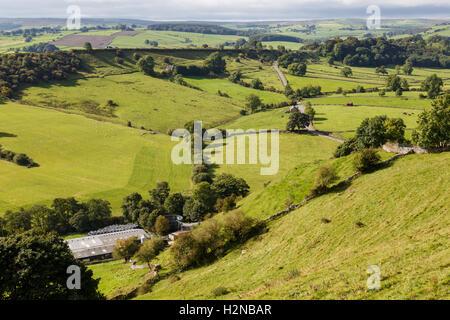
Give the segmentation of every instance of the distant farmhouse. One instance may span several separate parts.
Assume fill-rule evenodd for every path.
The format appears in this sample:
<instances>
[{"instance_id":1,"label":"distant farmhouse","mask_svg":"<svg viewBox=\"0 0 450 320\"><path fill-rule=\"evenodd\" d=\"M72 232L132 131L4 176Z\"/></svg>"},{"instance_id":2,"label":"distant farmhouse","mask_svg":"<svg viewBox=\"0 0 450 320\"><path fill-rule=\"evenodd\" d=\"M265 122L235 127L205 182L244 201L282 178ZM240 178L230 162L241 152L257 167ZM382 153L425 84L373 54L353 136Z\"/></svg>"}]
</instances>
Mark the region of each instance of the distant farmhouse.
<instances>
[{"instance_id":1,"label":"distant farmhouse","mask_svg":"<svg viewBox=\"0 0 450 320\"><path fill-rule=\"evenodd\" d=\"M137 237L138 240L142 242L150 237L146 231L142 229L132 229L128 230L101 234L66 240L66 241L75 258L81 260L88 262L89 261L105 259L111 258L113 250L118 239L127 239L133 237Z\"/></svg>"}]
</instances>

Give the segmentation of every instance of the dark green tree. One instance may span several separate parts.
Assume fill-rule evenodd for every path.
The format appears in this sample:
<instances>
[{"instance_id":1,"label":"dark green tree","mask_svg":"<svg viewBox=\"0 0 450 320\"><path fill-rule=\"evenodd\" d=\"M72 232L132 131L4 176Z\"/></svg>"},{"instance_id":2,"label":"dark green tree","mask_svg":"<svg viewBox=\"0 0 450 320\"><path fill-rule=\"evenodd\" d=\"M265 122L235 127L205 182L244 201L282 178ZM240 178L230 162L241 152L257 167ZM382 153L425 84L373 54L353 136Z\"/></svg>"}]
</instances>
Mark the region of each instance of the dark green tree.
<instances>
[{"instance_id":1,"label":"dark green tree","mask_svg":"<svg viewBox=\"0 0 450 320\"><path fill-rule=\"evenodd\" d=\"M310 120L309 116L304 113L297 111L295 111L290 114L289 119L289 120L286 126L286 130L291 131L295 131L296 129L301 130L308 127L310 124Z\"/></svg>"},{"instance_id":2,"label":"dark green tree","mask_svg":"<svg viewBox=\"0 0 450 320\"><path fill-rule=\"evenodd\" d=\"M39 233L32 231L22 234L10 236L6 238L0 238L0 267L2 271L0 275L0 300L78 300L105 299L98 289L98 280L93 279L93 273L82 263L74 258L66 243L54 234ZM67 272L69 266L76 266L80 268L80 289L68 289L67 282L70 275Z\"/></svg>"},{"instance_id":3,"label":"dark green tree","mask_svg":"<svg viewBox=\"0 0 450 320\"><path fill-rule=\"evenodd\" d=\"M421 87L422 91L427 91L428 97L428 98L433 99L439 95L441 93L443 84L443 80L435 74L429 76L422 82Z\"/></svg>"},{"instance_id":4,"label":"dark green tree","mask_svg":"<svg viewBox=\"0 0 450 320\"><path fill-rule=\"evenodd\" d=\"M152 75L154 72L154 64L155 66L154 59L150 56L148 55L141 58L137 61L137 66L140 71L145 73L147 75Z\"/></svg>"}]
</instances>

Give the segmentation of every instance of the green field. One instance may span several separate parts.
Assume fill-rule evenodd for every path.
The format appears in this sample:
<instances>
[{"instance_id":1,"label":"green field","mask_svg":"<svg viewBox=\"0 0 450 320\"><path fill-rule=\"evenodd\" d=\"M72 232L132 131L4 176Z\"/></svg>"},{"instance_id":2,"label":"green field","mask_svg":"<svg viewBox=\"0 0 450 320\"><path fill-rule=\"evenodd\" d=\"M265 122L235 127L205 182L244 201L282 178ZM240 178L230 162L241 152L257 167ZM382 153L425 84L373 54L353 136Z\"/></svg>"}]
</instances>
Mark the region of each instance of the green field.
<instances>
[{"instance_id":1,"label":"green field","mask_svg":"<svg viewBox=\"0 0 450 320\"><path fill-rule=\"evenodd\" d=\"M164 279L156 284L149 293L137 299L215 299L211 292L220 285L231 291L218 299L447 299L449 294L446 284L449 280L449 246L447 236L450 223L446 208L449 204L446 191L450 187L447 166L450 159L448 153L429 155L413 155L396 161L392 166L358 178L345 190L328 194L312 201L305 206L270 224L268 232L231 251L223 258L209 265L178 274L182 280L172 283ZM366 269L372 265L378 265L381 271L381 290L367 290L366 283L368 276ZM349 164L341 163L339 173L344 175ZM295 175L291 174L289 184L295 186ZM301 185L304 175L298 174L297 179ZM321 218L330 219L330 223L322 223ZM363 227L356 227L357 222L363 223ZM160 262L164 264L165 254ZM285 188L285 193L293 188Z\"/></svg>"},{"instance_id":2,"label":"green field","mask_svg":"<svg viewBox=\"0 0 450 320\"><path fill-rule=\"evenodd\" d=\"M313 104L324 105L344 105L350 102L356 105L376 106L397 107L401 108L424 109L431 106L431 99L420 99L419 96L420 92L410 92L404 92L402 96L398 97L392 92L387 92L385 97L381 97L376 93L363 93L347 94L346 96L335 94L317 98L307 99L309 101Z\"/></svg>"},{"instance_id":3,"label":"green field","mask_svg":"<svg viewBox=\"0 0 450 320\"><path fill-rule=\"evenodd\" d=\"M85 118L81 116L10 103L0 105L2 117L9 120L3 123L0 143L7 149L20 153L25 153L41 166L29 169L4 161L0 161L0 184L9 188L2 188L0 195L0 212L2 213L7 209L15 209L20 206L42 203L47 204L57 197L75 197L85 199L96 197L110 201L116 214L124 196L135 191L145 193L159 181L168 181L173 190L184 190L190 188L189 178L191 170L190 166L174 166L170 159L172 143L169 137L164 135L152 135L143 131Z\"/></svg>"},{"instance_id":4,"label":"green field","mask_svg":"<svg viewBox=\"0 0 450 320\"><path fill-rule=\"evenodd\" d=\"M247 136L246 141L246 164L235 165L229 164L224 164L220 166L216 172L218 174L223 172L232 174L244 178L249 184L251 188L251 192L255 192L264 188L268 184L276 182L286 174L289 170L302 163L307 163L319 160L332 158L332 154L339 143L331 140L307 134L279 134L279 171L274 175L261 175L260 169L270 165L262 165L258 160L258 164L249 164L248 155L248 144L250 140ZM268 144L269 156L271 151L270 134L268 136ZM225 154L227 151L228 142L224 149ZM259 135L257 142L260 143ZM235 156L238 154L235 151Z\"/></svg>"},{"instance_id":5,"label":"green field","mask_svg":"<svg viewBox=\"0 0 450 320\"><path fill-rule=\"evenodd\" d=\"M147 30L134 36L117 36L111 44L111 46L124 48L151 47L151 46L145 44L145 40L157 41L159 47L186 47L191 46L200 47L204 44L207 44L212 47L215 47L226 42L232 42L243 37L231 35L219 35L209 34L193 33L169 31L163 31Z\"/></svg>"},{"instance_id":6,"label":"green field","mask_svg":"<svg viewBox=\"0 0 450 320\"><path fill-rule=\"evenodd\" d=\"M83 111L85 104L96 104L100 107L105 106L108 100L113 100L118 106L114 108L114 117L110 119L125 124L130 120L133 126L147 128L165 133L170 128L182 128L187 121L194 120L203 120L205 125L211 126L239 116L239 110L243 107L243 103L205 92L196 90L172 83L168 81L146 76L140 73L110 76L105 78L90 78L66 81L38 86L29 87L22 91L22 102L32 105L59 108L66 110Z\"/></svg>"},{"instance_id":7,"label":"green field","mask_svg":"<svg viewBox=\"0 0 450 320\"><path fill-rule=\"evenodd\" d=\"M245 102L246 97L252 94L256 95L260 98L262 102L266 104L283 102L287 100L285 96L279 93L272 92L245 87L241 85L232 82L226 79L212 79L196 77L188 77L184 79L189 83L204 90L210 93L216 94L219 90L223 93L225 93L233 99L238 100Z\"/></svg>"},{"instance_id":8,"label":"green field","mask_svg":"<svg viewBox=\"0 0 450 320\"><path fill-rule=\"evenodd\" d=\"M355 130L365 118L373 117L379 115L386 115L391 118L402 118L404 121L407 129L412 129L416 128L417 124L418 115L421 111L406 109L382 107L369 107L365 106L351 107L327 105L316 105L314 108L316 112L314 124L315 128L322 131L329 131L338 133L346 138L354 135L354 131L350 133L345 131Z\"/></svg>"}]
</instances>

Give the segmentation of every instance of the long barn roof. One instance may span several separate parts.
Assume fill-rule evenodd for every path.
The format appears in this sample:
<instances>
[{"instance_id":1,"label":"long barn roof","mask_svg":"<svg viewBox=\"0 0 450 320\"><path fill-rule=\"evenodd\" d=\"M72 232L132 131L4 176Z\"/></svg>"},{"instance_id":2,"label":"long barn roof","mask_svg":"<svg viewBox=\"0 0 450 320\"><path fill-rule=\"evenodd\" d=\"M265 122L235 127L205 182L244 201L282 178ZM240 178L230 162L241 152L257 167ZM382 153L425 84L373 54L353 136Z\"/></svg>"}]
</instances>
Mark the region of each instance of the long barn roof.
<instances>
[{"instance_id":1,"label":"long barn roof","mask_svg":"<svg viewBox=\"0 0 450 320\"><path fill-rule=\"evenodd\" d=\"M131 229L131 230L102 234L66 240L66 244L67 243L75 258L81 259L112 253L117 239L127 239L132 237L136 237L140 240L141 239L145 239L150 237L147 232L142 229Z\"/></svg>"}]
</instances>

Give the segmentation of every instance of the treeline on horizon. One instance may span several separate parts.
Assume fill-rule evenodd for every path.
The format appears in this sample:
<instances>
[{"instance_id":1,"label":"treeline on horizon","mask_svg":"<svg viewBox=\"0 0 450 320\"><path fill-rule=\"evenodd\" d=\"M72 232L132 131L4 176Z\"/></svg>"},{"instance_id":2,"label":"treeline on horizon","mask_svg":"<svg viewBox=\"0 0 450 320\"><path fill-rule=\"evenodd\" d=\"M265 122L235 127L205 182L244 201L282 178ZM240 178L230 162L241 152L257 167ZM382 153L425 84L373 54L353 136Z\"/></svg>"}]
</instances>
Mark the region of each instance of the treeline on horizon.
<instances>
[{"instance_id":1,"label":"treeline on horizon","mask_svg":"<svg viewBox=\"0 0 450 320\"><path fill-rule=\"evenodd\" d=\"M384 65L402 65L408 62L417 67L425 67L450 68L450 58L449 54L450 44L450 39L435 35L425 40L420 36L414 36L397 39L386 39L382 37L375 38L359 39L355 37L349 37L344 40L339 37L325 41L321 43L315 42L305 45L302 49L312 51L323 57L327 57L330 63L337 61L350 66L376 67Z\"/></svg>"}]
</instances>

